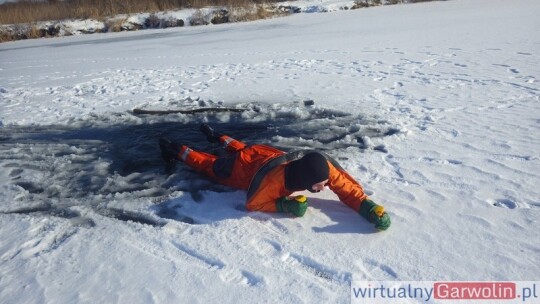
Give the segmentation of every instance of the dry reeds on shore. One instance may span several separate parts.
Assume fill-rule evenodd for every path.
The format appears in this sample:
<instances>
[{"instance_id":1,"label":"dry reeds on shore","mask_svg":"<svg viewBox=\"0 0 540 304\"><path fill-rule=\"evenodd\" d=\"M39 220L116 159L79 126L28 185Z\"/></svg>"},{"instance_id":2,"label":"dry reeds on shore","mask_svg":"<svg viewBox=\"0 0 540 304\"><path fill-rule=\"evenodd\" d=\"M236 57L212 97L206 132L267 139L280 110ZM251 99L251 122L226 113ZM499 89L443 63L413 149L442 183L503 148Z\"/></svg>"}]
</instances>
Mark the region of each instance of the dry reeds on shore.
<instances>
[{"instance_id":1,"label":"dry reeds on shore","mask_svg":"<svg viewBox=\"0 0 540 304\"><path fill-rule=\"evenodd\" d=\"M110 32L136 30L146 28L161 28L183 26L186 21L172 17L158 17L158 12L170 11L188 8L193 8L197 9L192 17L187 18L190 26L201 25L248 21L301 12L299 8L289 5L279 5L280 0L21 0L17 2L8 2L0 5L0 42L47 37L65 36L81 33ZM354 4L349 7L345 6L339 9L352 9L391 4L435 1L437 0L354 0ZM95 26L88 30L76 30L64 28L62 20L82 19L91 20ZM143 23L128 21L130 14L151 13ZM208 13L201 11L209 9L214 11L213 16L208 17Z\"/></svg>"},{"instance_id":2,"label":"dry reeds on shore","mask_svg":"<svg viewBox=\"0 0 540 304\"><path fill-rule=\"evenodd\" d=\"M84 19L102 23L102 27L93 30L92 32L113 32L146 28L160 28L180 26L184 26L184 20L168 17L162 20L154 13L187 8L196 8L196 14L189 19L189 25L202 25L210 23L238 22L266 18L277 15L284 15L282 11L272 9L271 4L279 0L63 0L23 0L18 2L10 2L0 5L0 43L15 40L72 35L71 31L61 27L61 20ZM120 15L140 14L138 13L152 13L143 24L129 24L126 17L116 17ZM217 14L211 21L199 9L206 7L215 7ZM52 25L43 24L52 20ZM225 11L218 7L227 7ZM227 13L225 15L219 11Z\"/></svg>"},{"instance_id":3,"label":"dry reeds on shore","mask_svg":"<svg viewBox=\"0 0 540 304\"><path fill-rule=\"evenodd\" d=\"M218 6L239 7L244 5L248 2L255 5L261 1L255 0L150 0L67 0L63 1L57 0L40 1L34 0L24 0L19 2L10 2L0 5L0 24L9 24L32 23L42 21L69 19L88 19L90 18L99 20L121 14L129 14L145 12L154 12L186 8L199 8L207 6ZM264 2L278 2L272 0Z\"/></svg>"}]
</instances>

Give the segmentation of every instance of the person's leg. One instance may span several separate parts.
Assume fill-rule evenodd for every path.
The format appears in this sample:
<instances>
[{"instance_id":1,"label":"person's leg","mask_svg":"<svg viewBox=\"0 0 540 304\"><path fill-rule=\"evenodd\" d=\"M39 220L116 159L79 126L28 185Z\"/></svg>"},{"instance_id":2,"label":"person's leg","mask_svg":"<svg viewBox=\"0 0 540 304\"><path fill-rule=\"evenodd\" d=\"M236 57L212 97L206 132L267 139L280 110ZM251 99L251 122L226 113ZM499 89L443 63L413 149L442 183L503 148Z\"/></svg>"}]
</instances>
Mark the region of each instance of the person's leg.
<instances>
[{"instance_id":1,"label":"person's leg","mask_svg":"<svg viewBox=\"0 0 540 304\"><path fill-rule=\"evenodd\" d=\"M236 152L242 150L246 147L246 144L230 137L217 132L207 124L201 124L200 131L206 136L208 141L212 143L221 143L227 152Z\"/></svg>"},{"instance_id":2,"label":"person's leg","mask_svg":"<svg viewBox=\"0 0 540 304\"><path fill-rule=\"evenodd\" d=\"M213 165L217 158L216 156L211 154L199 151L194 150L184 145L183 145L177 155L176 159L183 161L187 165L197 171L203 173L209 177L213 179L217 179L217 178L213 170Z\"/></svg>"},{"instance_id":3,"label":"person's leg","mask_svg":"<svg viewBox=\"0 0 540 304\"><path fill-rule=\"evenodd\" d=\"M182 161L195 170L205 174L211 178L216 179L216 176L213 170L214 163L217 157L211 154L193 150L187 146L178 144L165 137L161 137L159 140L159 144L161 151L161 155L166 162L171 162L175 160Z\"/></svg>"},{"instance_id":4,"label":"person's leg","mask_svg":"<svg viewBox=\"0 0 540 304\"><path fill-rule=\"evenodd\" d=\"M237 152L243 150L246 146L246 144L233 138L226 135L221 135L223 136L219 137L219 141L223 146L227 152Z\"/></svg>"}]
</instances>

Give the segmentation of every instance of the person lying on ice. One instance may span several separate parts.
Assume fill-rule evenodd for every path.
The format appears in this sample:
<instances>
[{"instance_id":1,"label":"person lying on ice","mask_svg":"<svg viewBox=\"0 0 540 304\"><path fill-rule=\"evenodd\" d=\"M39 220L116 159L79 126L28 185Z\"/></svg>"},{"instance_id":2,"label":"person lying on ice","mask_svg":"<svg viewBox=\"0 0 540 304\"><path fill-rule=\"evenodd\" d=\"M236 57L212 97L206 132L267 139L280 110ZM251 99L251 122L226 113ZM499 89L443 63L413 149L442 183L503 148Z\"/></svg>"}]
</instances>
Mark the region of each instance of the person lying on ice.
<instances>
[{"instance_id":1,"label":"person lying on ice","mask_svg":"<svg viewBox=\"0 0 540 304\"><path fill-rule=\"evenodd\" d=\"M387 230L391 223L390 218L382 206L376 204L365 194L361 185L357 182L333 159L324 153L313 150L303 150L287 153L266 145L247 145L226 135L220 134L215 131L207 124L201 124L200 129L206 136L209 142L222 144L229 154L225 157L220 157L207 153L194 150L184 145L177 144L166 138L162 137L159 141L162 157L168 162L176 160L182 161L195 170L224 185L247 191L247 199L246 206L249 211L277 212L290 213L299 217L304 215L308 206L307 197L300 195L290 197L294 192L306 190L313 192L320 192L327 186L346 204L374 225L377 230Z\"/></svg>"}]
</instances>

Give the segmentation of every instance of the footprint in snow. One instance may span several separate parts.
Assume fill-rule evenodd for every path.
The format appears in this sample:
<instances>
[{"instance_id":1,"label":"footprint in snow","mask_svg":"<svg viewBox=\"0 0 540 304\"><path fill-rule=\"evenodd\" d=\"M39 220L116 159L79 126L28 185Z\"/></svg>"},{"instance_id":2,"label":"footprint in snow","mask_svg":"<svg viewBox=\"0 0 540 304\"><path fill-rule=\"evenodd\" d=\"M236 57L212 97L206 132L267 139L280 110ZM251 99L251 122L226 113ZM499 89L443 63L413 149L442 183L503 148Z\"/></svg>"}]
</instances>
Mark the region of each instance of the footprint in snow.
<instances>
[{"instance_id":1,"label":"footprint in snow","mask_svg":"<svg viewBox=\"0 0 540 304\"><path fill-rule=\"evenodd\" d=\"M268 239L263 239L261 240L255 239L250 242L250 244L255 250L258 253L262 256L268 257L269 256L274 256L281 252L282 250L282 245L278 242Z\"/></svg>"},{"instance_id":2,"label":"footprint in snow","mask_svg":"<svg viewBox=\"0 0 540 304\"><path fill-rule=\"evenodd\" d=\"M372 259L365 259L357 263L362 273L361 277L365 277L365 279L382 278L386 278L390 280L394 280L399 278L398 274L389 266Z\"/></svg>"},{"instance_id":3,"label":"footprint in snow","mask_svg":"<svg viewBox=\"0 0 540 304\"><path fill-rule=\"evenodd\" d=\"M178 241L172 241L171 244L178 249L178 250L182 255L184 259L194 264L212 271L220 270L224 269L226 265L220 260L205 256L196 250L187 246L182 243Z\"/></svg>"},{"instance_id":4,"label":"footprint in snow","mask_svg":"<svg viewBox=\"0 0 540 304\"><path fill-rule=\"evenodd\" d=\"M13 179L17 179L20 178L20 174L24 171L21 169L14 169L10 171L9 176L10 177Z\"/></svg>"},{"instance_id":5,"label":"footprint in snow","mask_svg":"<svg viewBox=\"0 0 540 304\"><path fill-rule=\"evenodd\" d=\"M498 199L496 200L491 200L487 201L493 206L507 209L514 209L518 208L518 207L517 203L512 200L508 199Z\"/></svg>"},{"instance_id":6,"label":"footprint in snow","mask_svg":"<svg viewBox=\"0 0 540 304\"><path fill-rule=\"evenodd\" d=\"M323 279L319 281L326 283L335 284L346 284L352 280L352 274L349 272L342 272L338 270L329 268L329 267L318 262L317 262L309 257L287 252L285 252L281 257L281 261L286 265L296 270L301 270L305 274L312 276L318 279Z\"/></svg>"},{"instance_id":7,"label":"footprint in snow","mask_svg":"<svg viewBox=\"0 0 540 304\"><path fill-rule=\"evenodd\" d=\"M540 202L532 202L531 204L530 202L530 207L533 208L537 209L536 208L540 209Z\"/></svg>"},{"instance_id":8,"label":"footprint in snow","mask_svg":"<svg viewBox=\"0 0 540 304\"><path fill-rule=\"evenodd\" d=\"M478 216L467 214L461 214L459 215L467 221L467 222L476 224L485 228L486 229L491 229L493 226L493 224L485 219Z\"/></svg>"},{"instance_id":9,"label":"footprint in snow","mask_svg":"<svg viewBox=\"0 0 540 304\"><path fill-rule=\"evenodd\" d=\"M322 279L321 282L333 284L345 284L351 281L352 274L348 272L343 272L329 267L316 261L309 257L285 251L280 243L269 239L253 239L250 243L254 250L266 259L265 266L273 268L285 266L292 271L303 275L312 276L317 279Z\"/></svg>"},{"instance_id":10,"label":"footprint in snow","mask_svg":"<svg viewBox=\"0 0 540 304\"><path fill-rule=\"evenodd\" d=\"M177 241L173 241L172 245L177 248L182 255L184 259L195 265L213 272L216 271L220 279L224 282L229 283L227 282L243 285L249 287L258 286L264 283L264 278L256 275L248 271L231 267L222 262L221 260L206 256L198 251L183 244Z\"/></svg>"},{"instance_id":11,"label":"footprint in snow","mask_svg":"<svg viewBox=\"0 0 540 304\"><path fill-rule=\"evenodd\" d=\"M22 246L11 256L8 258L12 258L20 254L24 258L26 259L46 254L55 250L64 244L74 235L78 232L78 229L68 223L57 223L51 222L47 219L43 219L29 231L28 240L22 244Z\"/></svg>"},{"instance_id":12,"label":"footprint in snow","mask_svg":"<svg viewBox=\"0 0 540 304\"><path fill-rule=\"evenodd\" d=\"M258 212L254 212L256 213L251 213L248 217L257 223L259 223L264 227L268 229L268 230L276 235L284 235L289 234L289 230L286 226L275 219L270 215L264 213Z\"/></svg>"},{"instance_id":13,"label":"footprint in snow","mask_svg":"<svg viewBox=\"0 0 540 304\"><path fill-rule=\"evenodd\" d=\"M250 272L243 270L226 266L220 270L219 277L224 282L228 282L246 286L251 287L261 285L264 281L264 279Z\"/></svg>"}]
</instances>

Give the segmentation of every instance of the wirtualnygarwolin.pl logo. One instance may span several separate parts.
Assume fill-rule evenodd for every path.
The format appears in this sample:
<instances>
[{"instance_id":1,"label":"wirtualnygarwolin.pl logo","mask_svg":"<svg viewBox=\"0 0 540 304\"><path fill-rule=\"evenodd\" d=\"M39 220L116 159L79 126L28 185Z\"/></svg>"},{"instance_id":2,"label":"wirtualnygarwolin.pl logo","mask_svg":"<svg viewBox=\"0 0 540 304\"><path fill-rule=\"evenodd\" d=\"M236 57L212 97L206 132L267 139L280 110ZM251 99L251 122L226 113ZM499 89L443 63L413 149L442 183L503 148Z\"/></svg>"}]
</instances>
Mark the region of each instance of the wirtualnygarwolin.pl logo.
<instances>
[{"instance_id":1,"label":"wirtualnygarwolin.pl logo","mask_svg":"<svg viewBox=\"0 0 540 304\"><path fill-rule=\"evenodd\" d=\"M457 303L461 304L466 303L476 303L480 304L487 303L507 304L518 303L540 304L540 281L351 281L351 303L373 304L384 303Z\"/></svg>"}]
</instances>

